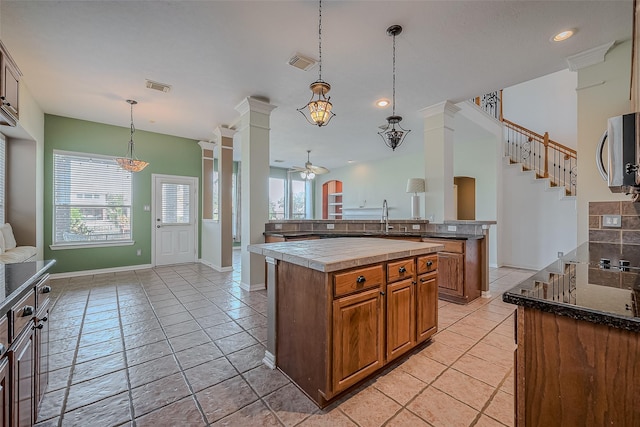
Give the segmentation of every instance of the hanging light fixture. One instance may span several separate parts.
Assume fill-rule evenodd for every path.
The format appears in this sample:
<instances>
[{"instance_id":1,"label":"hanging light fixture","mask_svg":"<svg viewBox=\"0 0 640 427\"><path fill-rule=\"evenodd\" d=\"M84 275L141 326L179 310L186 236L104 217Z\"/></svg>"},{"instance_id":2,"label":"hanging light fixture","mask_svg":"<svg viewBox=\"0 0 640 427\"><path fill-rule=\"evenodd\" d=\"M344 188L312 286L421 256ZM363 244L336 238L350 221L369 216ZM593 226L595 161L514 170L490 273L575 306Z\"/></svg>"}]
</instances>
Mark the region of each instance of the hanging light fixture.
<instances>
[{"instance_id":1,"label":"hanging light fixture","mask_svg":"<svg viewBox=\"0 0 640 427\"><path fill-rule=\"evenodd\" d=\"M395 64L396 60L396 48L395 37L402 32L402 27L399 25L392 25L387 30L387 35L394 37L393 38L393 81L392 104L392 115L386 118L387 122L387 126L382 131L378 132L387 146L391 148L393 151L402 144L406 136L411 131L402 128L399 124L403 117L395 114L395 87L396 75L395 77L396 68Z\"/></svg>"},{"instance_id":2,"label":"hanging light fixture","mask_svg":"<svg viewBox=\"0 0 640 427\"><path fill-rule=\"evenodd\" d=\"M322 80L322 1L319 0L319 22L318 27L319 61L319 76L318 80L310 84L309 88L311 89L312 93L310 101L304 106L297 110L302 114L309 123L320 127L328 124L331 119L335 115L332 111L332 104L329 97L325 97L331 88L330 84Z\"/></svg>"},{"instance_id":3,"label":"hanging light fixture","mask_svg":"<svg viewBox=\"0 0 640 427\"><path fill-rule=\"evenodd\" d=\"M135 129L133 121L133 105L137 105L137 101L133 100L127 100L126 102L130 104L131 112L130 139L127 150L126 157L121 157L115 159L119 166L127 171L136 172L142 171L149 163L138 159L135 155L134 147L133 136Z\"/></svg>"}]
</instances>

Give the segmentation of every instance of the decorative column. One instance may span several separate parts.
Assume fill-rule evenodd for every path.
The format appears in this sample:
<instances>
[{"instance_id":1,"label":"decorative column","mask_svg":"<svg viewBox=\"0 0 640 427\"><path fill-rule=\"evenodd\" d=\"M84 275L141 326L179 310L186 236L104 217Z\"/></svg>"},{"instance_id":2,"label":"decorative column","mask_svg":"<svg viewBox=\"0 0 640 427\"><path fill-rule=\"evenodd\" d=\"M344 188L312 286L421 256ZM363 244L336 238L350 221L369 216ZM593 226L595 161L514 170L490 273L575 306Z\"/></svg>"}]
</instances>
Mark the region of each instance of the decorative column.
<instances>
[{"instance_id":1,"label":"decorative column","mask_svg":"<svg viewBox=\"0 0 640 427\"><path fill-rule=\"evenodd\" d=\"M264 257L247 251L246 247L250 244L264 243L264 225L268 221L269 143L269 128L270 112L277 107L252 97L248 97L234 108L241 114L238 130L241 143L241 173L240 177L241 205L239 211L241 215L241 287L247 291L265 289L265 276Z\"/></svg>"},{"instance_id":2,"label":"decorative column","mask_svg":"<svg viewBox=\"0 0 640 427\"><path fill-rule=\"evenodd\" d=\"M217 143L202 141L198 142L202 149L203 167L203 202L202 215L203 219L202 232L202 262L221 272L232 271L232 255L233 245L232 222L232 185L233 163L233 140L234 130L223 127L218 127L214 131Z\"/></svg>"},{"instance_id":3,"label":"decorative column","mask_svg":"<svg viewBox=\"0 0 640 427\"><path fill-rule=\"evenodd\" d=\"M420 110L423 114L424 118L425 177L427 184L424 203L426 218L435 223L441 223L445 220L456 219L456 213L454 209L453 164L454 124L454 115L461 109L450 101L446 101Z\"/></svg>"}]
</instances>

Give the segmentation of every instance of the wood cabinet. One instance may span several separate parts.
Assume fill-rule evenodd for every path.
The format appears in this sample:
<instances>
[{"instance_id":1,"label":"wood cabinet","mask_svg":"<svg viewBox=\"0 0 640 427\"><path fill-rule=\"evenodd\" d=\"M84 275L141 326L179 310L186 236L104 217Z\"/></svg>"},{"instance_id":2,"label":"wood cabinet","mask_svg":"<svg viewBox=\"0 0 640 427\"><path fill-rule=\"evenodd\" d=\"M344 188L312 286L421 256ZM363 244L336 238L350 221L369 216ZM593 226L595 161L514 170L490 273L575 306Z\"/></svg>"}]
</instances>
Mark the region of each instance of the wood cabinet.
<instances>
[{"instance_id":1,"label":"wood cabinet","mask_svg":"<svg viewBox=\"0 0 640 427\"><path fill-rule=\"evenodd\" d=\"M515 397L515 418L517 426L636 426L640 424L640 333L599 323L590 322L518 305L516 318Z\"/></svg>"},{"instance_id":2,"label":"wood cabinet","mask_svg":"<svg viewBox=\"0 0 640 427\"><path fill-rule=\"evenodd\" d=\"M438 286L439 298L452 302L466 304L481 296L482 290L482 283L485 271L482 239L469 239L465 240L425 238L422 241L433 243L439 243L444 245L444 250L438 253Z\"/></svg>"},{"instance_id":3,"label":"wood cabinet","mask_svg":"<svg viewBox=\"0 0 640 427\"><path fill-rule=\"evenodd\" d=\"M338 392L346 389L362 380L383 366L384 360L383 350L384 324L381 287L381 282L379 287L336 299L333 303L333 391Z\"/></svg>"},{"instance_id":4,"label":"wood cabinet","mask_svg":"<svg viewBox=\"0 0 640 427\"><path fill-rule=\"evenodd\" d=\"M419 283L417 274L420 257L426 269L426 256L416 256L327 273L282 261L277 264L276 296L277 339L275 347L277 366L303 390L318 406L323 407L343 393L430 337L437 329L437 273L434 267L437 263L437 256L434 252L430 256L429 271L419 276L426 281Z\"/></svg>"},{"instance_id":5,"label":"wood cabinet","mask_svg":"<svg viewBox=\"0 0 640 427\"><path fill-rule=\"evenodd\" d=\"M4 125L15 126L19 118L19 83L21 74L17 66L9 54L4 45L0 42L0 125Z\"/></svg>"},{"instance_id":6,"label":"wood cabinet","mask_svg":"<svg viewBox=\"0 0 640 427\"><path fill-rule=\"evenodd\" d=\"M27 291L11 308L7 314L0 322L0 342L3 346L3 353L0 359L0 399L2 426L22 427L34 425L37 415L37 409L48 382L49 308L50 301L49 294L51 289L48 283L48 275L45 276Z\"/></svg>"},{"instance_id":7,"label":"wood cabinet","mask_svg":"<svg viewBox=\"0 0 640 427\"><path fill-rule=\"evenodd\" d=\"M414 289L415 282L412 277L395 283L388 284L386 293L387 309L387 346L386 357L388 361L392 360L403 354L415 346L416 340L415 334L416 326L415 314L416 310L415 303L416 297Z\"/></svg>"},{"instance_id":8,"label":"wood cabinet","mask_svg":"<svg viewBox=\"0 0 640 427\"><path fill-rule=\"evenodd\" d=\"M0 362L0 426L5 427L10 427L10 404L11 406L9 391L11 388L10 383L9 364L8 357L4 357Z\"/></svg>"},{"instance_id":9,"label":"wood cabinet","mask_svg":"<svg viewBox=\"0 0 640 427\"><path fill-rule=\"evenodd\" d=\"M35 417L34 415L35 401L35 385L36 365L34 337L34 328L31 323L19 337L9 351L9 359L12 367L11 376L11 416L14 427L33 426Z\"/></svg>"}]
</instances>

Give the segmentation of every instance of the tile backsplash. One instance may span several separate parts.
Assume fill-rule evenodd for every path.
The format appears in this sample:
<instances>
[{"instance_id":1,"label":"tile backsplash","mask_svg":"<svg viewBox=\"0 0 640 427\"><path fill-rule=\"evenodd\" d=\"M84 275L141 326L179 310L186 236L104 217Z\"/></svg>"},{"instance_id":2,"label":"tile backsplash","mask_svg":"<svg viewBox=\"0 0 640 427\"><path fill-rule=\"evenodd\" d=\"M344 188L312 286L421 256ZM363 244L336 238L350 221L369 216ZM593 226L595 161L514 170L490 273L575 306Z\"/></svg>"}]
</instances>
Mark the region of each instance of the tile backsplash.
<instances>
[{"instance_id":1,"label":"tile backsplash","mask_svg":"<svg viewBox=\"0 0 640 427\"><path fill-rule=\"evenodd\" d=\"M609 202L589 202L589 242L640 245L640 203L636 203L629 201L614 201ZM610 227L606 225L604 217L609 215L620 216L620 227Z\"/></svg>"}]
</instances>

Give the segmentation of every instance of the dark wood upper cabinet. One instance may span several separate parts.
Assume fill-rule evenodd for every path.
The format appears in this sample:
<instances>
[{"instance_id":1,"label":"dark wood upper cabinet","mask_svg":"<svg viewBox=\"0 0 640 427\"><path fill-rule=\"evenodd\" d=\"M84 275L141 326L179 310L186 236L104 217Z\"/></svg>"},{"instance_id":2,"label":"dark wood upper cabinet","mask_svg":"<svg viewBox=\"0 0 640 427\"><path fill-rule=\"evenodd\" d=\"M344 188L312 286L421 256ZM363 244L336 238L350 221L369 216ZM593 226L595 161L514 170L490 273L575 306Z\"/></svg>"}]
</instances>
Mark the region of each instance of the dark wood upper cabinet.
<instances>
[{"instance_id":1,"label":"dark wood upper cabinet","mask_svg":"<svg viewBox=\"0 0 640 427\"><path fill-rule=\"evenodd\" d=\"M4 125L15 126L19 118L19 84L21 73L2 42L0 42L0 125Z\"/></svg>"}]
</instances>

